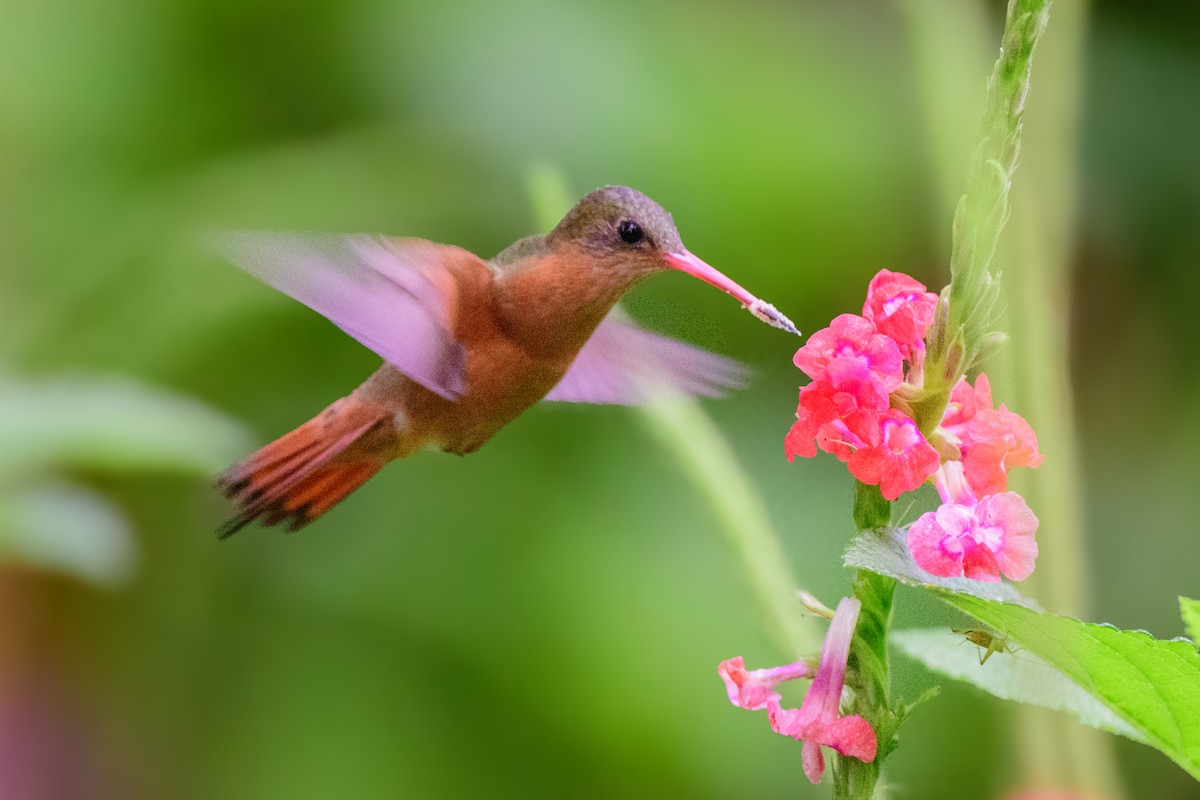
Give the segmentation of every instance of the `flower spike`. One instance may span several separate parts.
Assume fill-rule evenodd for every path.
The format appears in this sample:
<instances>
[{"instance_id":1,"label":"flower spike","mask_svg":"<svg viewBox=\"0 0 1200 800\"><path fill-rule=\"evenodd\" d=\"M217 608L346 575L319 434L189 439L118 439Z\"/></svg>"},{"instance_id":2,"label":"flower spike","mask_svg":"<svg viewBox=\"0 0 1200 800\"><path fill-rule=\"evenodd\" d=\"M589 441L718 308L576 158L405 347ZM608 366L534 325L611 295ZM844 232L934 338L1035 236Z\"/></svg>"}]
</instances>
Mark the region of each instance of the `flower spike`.
<instances>
[{"instance_id":1,"label":"flower spike","mask_svg":"<svg viewBox=\"0 0 1200 800\"><path fill-rule=\"evenodd\" d=\"M786 458L811 458L821 450L835 455L861 483L878 487L883 499L890 502L932 480L944 502L937 511L924 514L909 528L908 545L916 563L928 572L943 577L962 576L981 581L1022 580L1032 572L1037 554L1037 519L1019 495L1008 491L1008 471L1017 466L1037 467L1043 459L1032 427L1002 404L994 407L989 378L980 372L974 384L961 377L946 398L945 385L927 385L923 361L929 343L926 338L946 335L939 297L910 276L883 269L871 280L862 315L842 314L816 333L795 353L793 363L813 380L800 390L796 418L784 441ZM956 339L939 363L947 376L962 374L951 355L964 344ZM772 719L791 719L776 701ZM920 406L938 398L945 404L939 409ZM926 423L941 417L936 429L926 435ZM756 696L756 702L769 702L769 692ZM935 342L939 352L948 348Z\"/></svg>"}]
</instances>

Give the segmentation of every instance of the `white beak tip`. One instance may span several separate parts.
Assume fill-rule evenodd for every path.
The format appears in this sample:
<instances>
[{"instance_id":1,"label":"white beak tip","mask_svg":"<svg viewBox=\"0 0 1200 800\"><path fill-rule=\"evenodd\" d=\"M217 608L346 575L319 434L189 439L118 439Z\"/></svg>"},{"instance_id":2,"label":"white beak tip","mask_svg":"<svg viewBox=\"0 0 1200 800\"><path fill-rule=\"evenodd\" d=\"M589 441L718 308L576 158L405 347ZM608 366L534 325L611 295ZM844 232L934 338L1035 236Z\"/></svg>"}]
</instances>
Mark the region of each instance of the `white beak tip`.
<instances>
[{"instance_id":1,"label":"white beak tip","mask_svg":"<svg viewBox=\"0 0 1200 800\"><path fill-rule=\"evenodd\" d=\"M756 300L746 307L760 321L798 336L803 335L790 320L772 305L760 300Z\"/></svg>"}]
</instances>

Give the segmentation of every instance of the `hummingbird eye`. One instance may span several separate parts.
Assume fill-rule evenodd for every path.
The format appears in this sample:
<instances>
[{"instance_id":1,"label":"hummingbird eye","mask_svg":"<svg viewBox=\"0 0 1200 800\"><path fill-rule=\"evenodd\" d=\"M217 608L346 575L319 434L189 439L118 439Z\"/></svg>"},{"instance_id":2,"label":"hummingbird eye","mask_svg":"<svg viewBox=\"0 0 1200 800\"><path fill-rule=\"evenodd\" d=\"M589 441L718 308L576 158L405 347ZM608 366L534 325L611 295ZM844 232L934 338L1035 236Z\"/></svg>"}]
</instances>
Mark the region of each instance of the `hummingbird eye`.
<instances>
[{"instance_id":1,"label":"hummingbird eye","mask_svg":"<svg viewBox=\"0 0 1200 800\"><path fill-rule=\"evenodd\" d=\"M645 234L644 230L640 224L633 220L627 219L621 221L618 226L618 232L621 240L627 244L634 245L639 243L645 238Z\"/></svg>"}]
</instances>

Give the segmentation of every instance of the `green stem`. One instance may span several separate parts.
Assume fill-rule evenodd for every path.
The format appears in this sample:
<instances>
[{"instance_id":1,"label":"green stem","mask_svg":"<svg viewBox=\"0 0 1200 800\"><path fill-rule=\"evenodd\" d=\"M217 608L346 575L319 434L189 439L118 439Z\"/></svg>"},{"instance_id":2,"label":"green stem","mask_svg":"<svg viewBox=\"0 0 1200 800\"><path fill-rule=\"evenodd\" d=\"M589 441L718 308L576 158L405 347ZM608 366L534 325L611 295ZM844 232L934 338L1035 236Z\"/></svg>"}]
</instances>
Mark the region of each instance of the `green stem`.
<instances>
[{"instance_id":1,"label":"green stem","mask_svg":"<svg viewBox=\"0 0 1200 800\"><path fill-rule=\"evenodd\" d=\"M895 734L898 721L892 709L887 639L892 619L893 599L896 580L860 569L853 580L852 591L862 604L847 672L855 676L857 690L852 711L865 717L875 730L879 745L876 759L868 764L851 757L836 757L833 768L835 800L870 800L874 795L884 761L895 747ZM853 512L856 525L860 531L876 531L888 528L891 520L891 504L882 497L878 487L856 482Z\"/></svg>"}]
</instances>

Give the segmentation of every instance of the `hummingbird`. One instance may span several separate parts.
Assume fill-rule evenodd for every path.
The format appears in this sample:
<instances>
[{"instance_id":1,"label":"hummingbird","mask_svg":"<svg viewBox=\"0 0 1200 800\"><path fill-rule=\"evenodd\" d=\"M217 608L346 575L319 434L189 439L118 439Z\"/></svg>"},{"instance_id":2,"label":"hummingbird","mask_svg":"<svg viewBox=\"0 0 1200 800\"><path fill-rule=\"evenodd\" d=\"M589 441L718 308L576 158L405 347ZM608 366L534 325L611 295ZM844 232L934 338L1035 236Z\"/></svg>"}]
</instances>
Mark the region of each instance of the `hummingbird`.
<instances>
[{"instance_id":1,"label":"hummingbird","mask_svg":"<svg viewBox=\"0 0 1200 800\"><path fill-rule=\"evenodd\" d=\"M638 327L613 308L625 292L645 277L671 268L689 274L735 297L761 321L799 335L790 320L684 248L671 215L647 196L629 187L606 186L582 198L548 234L523 237L488 261L455 246L420 239L368 234L233 232L222 236L217 247L226 258L265 283L317 311L385 361L365 382L316 416L220 474L215 484L236 505L236 513L217 532L224 539L252 522L296 531L322 516L390 462L428 448L466 456L481 447L503 427L539 400L637 406L665 389L694 396L717 396L744 383L745 369L741 363Z\"/></svg>"}]
</instances>

